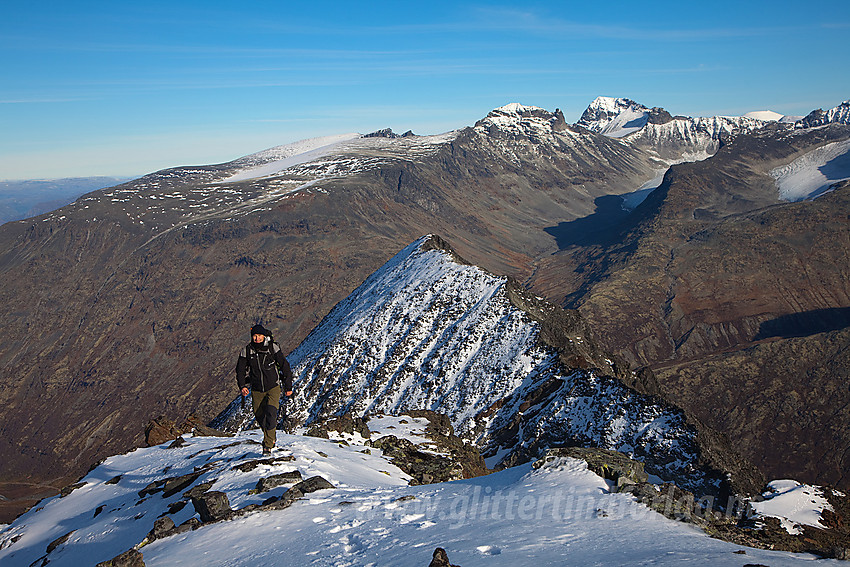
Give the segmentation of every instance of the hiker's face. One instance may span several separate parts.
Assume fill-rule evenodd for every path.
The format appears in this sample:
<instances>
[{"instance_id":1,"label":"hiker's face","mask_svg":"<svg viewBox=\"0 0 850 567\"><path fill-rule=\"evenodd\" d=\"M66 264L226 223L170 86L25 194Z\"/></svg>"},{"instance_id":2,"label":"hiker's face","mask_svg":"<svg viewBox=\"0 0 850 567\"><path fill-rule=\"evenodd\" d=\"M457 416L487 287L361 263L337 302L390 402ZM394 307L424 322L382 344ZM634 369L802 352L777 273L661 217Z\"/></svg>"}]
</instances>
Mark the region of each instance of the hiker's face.
<instances>
[{"instance_id":1,"label":"hiker's face","mask_svg":"<svg viewBox=\"0 0 850 567\"><path fill-rule=\"evenodd\" d=\"M261 334L254 334L252 337L254 342L259 344L260 343L264 342L265 336Z\"/></svg>"}]
</instances>

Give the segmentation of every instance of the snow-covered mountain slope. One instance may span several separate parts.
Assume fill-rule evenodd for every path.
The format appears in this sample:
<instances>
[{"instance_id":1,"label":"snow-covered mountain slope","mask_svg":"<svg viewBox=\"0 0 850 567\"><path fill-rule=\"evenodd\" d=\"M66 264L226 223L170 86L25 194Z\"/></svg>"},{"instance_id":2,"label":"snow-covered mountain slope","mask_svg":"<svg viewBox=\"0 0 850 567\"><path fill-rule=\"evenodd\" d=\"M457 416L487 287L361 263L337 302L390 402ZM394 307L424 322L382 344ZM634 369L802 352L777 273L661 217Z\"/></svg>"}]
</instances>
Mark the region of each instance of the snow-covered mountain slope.
<instances>
[{"instance_id":1,"label":"snow-covered mountain slope","mask_svg":"<svg viewBox=\"0 0 850 567\"><path fill-rule=\"evenodd\" d=\"M147 567L180 565L233 566L372 565L427 566L436 547L445 548L451 561L468 567L529 564L680 565L685 562L739 567L743 561L788 567L812 560L813 556L747 548L711 538L692 527L664 517L637 503L631 495L612 492L612 485L588 470L584 461L563 457L467 480L420 486L407 486L408 477L373 448L360 444L281 434L272 458L260 459L258 432L243 432L232 438L186 436L183 446L160 445L110 457L85 476L70 493L45 500L0 532L0 562L4 567L96 565L136 547ZM260 493L259 480L295 470L305 479L320 475L333 486L305 493L287 508L258 510L254 507L268 499L284 499L295 479ZM236 514L231 519L201 522L191 499L206 492L222 492ZM149 537L158 521L185 527L183 531Z\"/></svg>"},{"instance_id":2,"label":"snow-covered mountain slope","mask_svg":"<svg viewBox=\"0 0 850 567\"><path fill-rule=\"evenodd\" d=\"M833 142L819 147L797 158L789 164L771 170L770 175L775 179L780 199L787 201L797 201L814 198L828 191L830 187L839 182L850 178L850 139L840 142Z\"/></svg>"},{"instance_id":3,"label":"snow-covered mountain slope","mask_svg":"<svg viewBox=\"0 0 850 567\"><path fill-rule=\"evenodd\" d=\"M408 246L368 279L346 299L337 305L289 357L295 374L297 396L288 409L290 418L308 422L319 418L346 413L361 415L373 412L397 413L415 409L430 409L449 416L457 433L482 447L492 467L502 461L514 463L536 458L546 447L564 444L602 447L620 450L643 461L650 472L701 493L720 493L724 472L709 468L701 460L697 431L680 410L632 390L615 378L615 363L592 345L575 316L526 293L520 287L459 260L445 243L435 237L426 237ZM212 425L232 430L243 428L250 420L237 398ZM562 334L563 347L557 349L543 341L544 332Z\"/></svg>"}]
</instances>

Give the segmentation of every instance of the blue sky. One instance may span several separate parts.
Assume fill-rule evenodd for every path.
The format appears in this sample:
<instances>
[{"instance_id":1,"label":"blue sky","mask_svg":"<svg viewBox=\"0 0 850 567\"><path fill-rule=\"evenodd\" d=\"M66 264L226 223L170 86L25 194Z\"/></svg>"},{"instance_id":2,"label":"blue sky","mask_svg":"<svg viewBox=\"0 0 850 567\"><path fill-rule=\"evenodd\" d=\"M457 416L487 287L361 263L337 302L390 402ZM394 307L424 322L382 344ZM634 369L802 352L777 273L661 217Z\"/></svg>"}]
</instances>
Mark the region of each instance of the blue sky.
<instances>
[{"instance_id":1,"label":"blue sky","mask_svg":"<svg viewBox=\"0 0 850 567\"><path fill-rule=\"evenodd\" d=\"M844 1L772 2L450 2L220 2L216 1L64 2L9 2L4 5L0 36L0 180L99 175L139 175L171 166L222 162L269 147L309 137L384 128L430 135L473 124L491 109L512 102L561 110L572 123L596 96L623 96L679 114L699 116L768 110L801 116L816 108L831 108L850 98L850 11Z\"/></svg>"}]
</instances>

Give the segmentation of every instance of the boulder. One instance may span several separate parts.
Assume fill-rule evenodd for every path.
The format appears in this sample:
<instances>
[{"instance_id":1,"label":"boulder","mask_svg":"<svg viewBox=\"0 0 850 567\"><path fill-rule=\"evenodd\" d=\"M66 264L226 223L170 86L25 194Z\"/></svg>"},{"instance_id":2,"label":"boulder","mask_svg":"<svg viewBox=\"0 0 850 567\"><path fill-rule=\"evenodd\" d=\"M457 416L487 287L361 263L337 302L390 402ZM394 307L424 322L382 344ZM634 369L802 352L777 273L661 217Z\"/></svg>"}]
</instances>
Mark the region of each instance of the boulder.
<instances>
[{"instance_id":1,"label":"boulder","mask_svg":"<svg viewBox=\"0 0 850 567\"><path fill-rule=\"evenodd\" d=\"M317 491L323 489L331 489L336 488L328 481L320 476L315 476L298 483L292 488L298 490L302 493L305 494Z\"/></svg>"},{"instance_id":2,"label":"boulder","mask_svg":"<svg viewBox=\"0 0 850 567\"><path fill-rule=\"evenodd\" d=\"M252 510L243 510L246 512L254 510L261 510L265 511L272 510L280 510L289 507L297 500L303 497L304 495L298 487L293 487L288 490L280 497L273 497L268 499Z\"/></svg>"},{"instance_id":3,"label":"boulder","mask_svg":"<svg viewBox=\"0 0 850 567\"><path fill-rule=\"evenodd\" d=\"M228 498L224 492L216 491L210 491L192 499L193 506L200 516L201 522L206 523L229 519L233 513Z\"/></svg>"},{"instance_id":4,"label":"boulder","mask_svg":"<svg viewBox=\"0 0 850 567\"><path fill-rule=\"evenodd\" d=\"M146 537L147 541L149 542L166 537L174 531L176 527L172 519L167 516L156 519L153 527Z\"/></svg>"},{"instance_id":5,"label":"boulder","mask_svg":"<svg viewBox=\"0 0 850 567\"><path fill-rule=\"evenodd\" d=\"M450 563L446 553L445 549L439 547L434 550L432 559L428 567L461 567Z\"/></svg>"},{"instance_id":6,"label":"boulder","mask_svg":"<svg viewBox=\"0 0 850 567\"><path fill-rule=\"evenodd\" d=\"M262 465L270 465L281 462L290 462L295 460L295 457L291 455L284 455L284 456L262 459L258 459L249 461L233 466L231 470L238 470L242 472L248 472Z\"/></svg>"},{"instance_id":7,"label":"boulder","mask_svg":"<svg viewBox=\"0 0 850 567\"><path fill-rule=\"evenodd\" d=\"M306 436L318 438L329 439L329 434L328 430L321 425L316 424L311 426L304 434Z\"/></svg>"},{"instance_id":8,"label":"boulder","mask_svg":"<svg viewBox=\"0 0 850 567\"><path fill-rule=\"evenodd\" d=\"M270 476L259 480L256 486L256 491L259 493L265 492L282 485L300 481L302 480L302 474L297 470L293 470Z\"/></svg>"},{"instance_id":9,"label":"boulder","mask_svg":"<svg viewBox=\"0 0 850 567\"><path fill-rule=\"evenodd\" d=\"M200 496L211 489L214 483L210 481L198 485L184 492L182 496L187 499L191 499Z\"/></svg>"},{"instance_id":10,"label":"boulder","mask_svg":"<svg viewBox=\"0 0 850 567\"><path fill-rule=\"evenodd\" d=\"M198 417L191 413L180 427L185 431L183 432L191 432L196 435L203 436L228 437L233 437L234 434L221 431L205 425Z\"/></svg>"},{"instance_id":11,"label":"boulder","mask_svg":"<svg viewBox=\"0 0 850 567\"><path fill-rule=\"evenodd\" d=\"M373 447L381 450L385 457L390 458L391 462L413 478L408 482L412 485L420 485L468 478L465 474L463 462L446 455L438 455L421 451L409 440L388 435L371 443Z\"/></svg>"},{"instance_id":12,"label":"boulder","mask_svg":"<svg viewBox=\"0 0 850 567\"><path fill-rule=\"evenodd\" d=\"M186 489L198 479L204 471L199 471L177 477L173 477L166 480L163 486L163 498L168 498Z\"/></svg>"},{"instance_id":13,"label":"boulder","mask_svg":"<svg viewBox=\"0 0 850 567\"><path fill-rule=\"evenodd\" d=\"M74 532L76 530L73 530L56 539L49 543L46 549L46 553L49 554L53 551L58 547L66 542Z\"/></svg>"},{"instance_id":14,"label":"boulder","mask_svg":"<svg viewBox=\"0 0 850 567\"><path fill-rule=\"evenodd\" d=\"M649 476L645 473L643 463L636 461L617 451L597 448L565 447L547 450L541 459L532 464L534 469L539 468L548 462L560 457L568 457L583 460L587 463L588 469L605 479L617 482L617 491L621 491L625 485L634 485L647 482Z\"/></svg>"},{"instance_id":15,"label":"boulder","mask_svg":"<svg viewBox=\"0 0 850 567\"><path fill-rule=\"evenodd\" d=\"M142 554L137 549L131 549L109 560L97 564L96 567L145 567Z\"/></svg>"},{"instance_id":16,"label":"boulder","mask_svg":"<svg viewBox=\"0 0 850 567\"><path fill-rule=\"evenodd\" d=\"M184 433L175 423L164 416L161 416L149 422L144 431L145 435L145 442L147 446L153 446L177 439Z\"/></svg>"},{"instance_id":17,"label":"boulder","mask_svg":"<svg viewBox=\"0 0 850 567\"><path fill-rule=\"evenodd\" d=\"M341 433L353 434L357 433L365 439L369 439L371 434L366 421L362 418L353 416L348 413L341 416L332 418L324 422L323 426L326 431L333 431Z\"/></svg>"}]
</instances>

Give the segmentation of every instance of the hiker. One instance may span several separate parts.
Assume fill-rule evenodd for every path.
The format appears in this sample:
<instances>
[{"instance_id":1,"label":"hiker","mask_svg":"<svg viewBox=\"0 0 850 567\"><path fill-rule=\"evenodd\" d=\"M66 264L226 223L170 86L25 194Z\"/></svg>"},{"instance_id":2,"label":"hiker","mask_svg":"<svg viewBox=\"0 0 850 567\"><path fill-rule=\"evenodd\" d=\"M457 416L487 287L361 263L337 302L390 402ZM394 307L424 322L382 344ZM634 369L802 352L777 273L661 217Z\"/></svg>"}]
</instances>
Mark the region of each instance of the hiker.
<instances>
[{"instance_id":1,"label":"hiker","mask_svg":"<svg viewBox=\"0 0 850 567\"><path fill-rule=\"evenodd\" d=\"M291 398L293 376L290 366L278 344L273 341L271 332L258 324L251 328L251 342L240 352L236 368L237 382L243 397L251 393L255 418L263 433L263 455L269 455L276 442L276 430L281 392L281 381L286 396Z\"/></svg>"}]
</instances>

